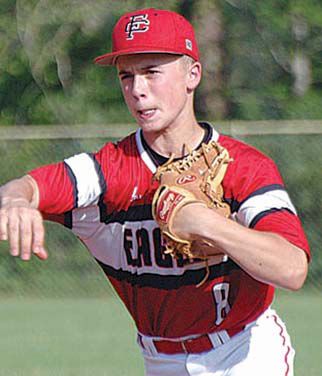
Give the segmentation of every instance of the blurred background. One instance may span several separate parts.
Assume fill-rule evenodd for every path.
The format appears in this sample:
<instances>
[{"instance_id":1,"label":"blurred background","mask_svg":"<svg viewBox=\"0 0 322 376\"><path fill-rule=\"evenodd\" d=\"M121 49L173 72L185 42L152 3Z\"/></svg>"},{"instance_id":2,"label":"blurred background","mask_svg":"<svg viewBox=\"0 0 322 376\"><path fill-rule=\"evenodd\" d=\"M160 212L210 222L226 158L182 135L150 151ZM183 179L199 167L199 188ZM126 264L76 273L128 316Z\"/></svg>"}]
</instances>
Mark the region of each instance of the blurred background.
<instances>
[{"instance_id":1,"label":"blurred background","mask_svg":"<svg viewBox=\"0 0 322 376\"><path fill-rule=\"evenodd\" d=\"M146 7L157 7L173 9L185 15L195 26L204 65L204 79L200 89L196 105L198 114L212 120L231 119L248 120L271 119L321 119L322 111L321 104L322 76L322 17L321 2L316 0L270 0L263 2L252 0L147 1L71 0L0 0L0 45L1 49L0 102L1 109L0 120L1 125L22 124L104 124L108 122L126 122L131 120L123 104L117 80L113 70L100 68L92 64L93 58L110 50L110 34L116 20L125 11Z\"/></svg>"},{"instance_id":2,"label":"blurred background","mask_svg":"<svg viewBox=\"0 0 322 376\"><path fill-rule=\"evenodd\" d=\"M161 1L0 0L0 156L3 162L0 167L0 184L42 164L54 162L78 152L98 150L106 141L115 140L134 130L135 126L123 102L114 68L104 68L93 65L93 59L111 49L110 35L116 20L126 11L147 7L172 9L186 16L195 27L203 64L203 80L196 94L196 110L199 119L212 122L220 131L256 146L275 160L283 176L288 190L303 222L313 254L308 280L301 292L293 293L278 291L275 304L288 326L298 353L296 375L321 376L322 362L319 350L322 327L320 316L322 309L321 199L322 183L320 179L322 136L322 2L315 0L237 0ZM45 263L36 260L26 263L8 256L8 244L0 243L0 345L1 375L143 375L143 369L132 322L100 271L83 246L65 229L56 224L47 223L47 246L51 255Z\"/></svg>"}]
</instances>

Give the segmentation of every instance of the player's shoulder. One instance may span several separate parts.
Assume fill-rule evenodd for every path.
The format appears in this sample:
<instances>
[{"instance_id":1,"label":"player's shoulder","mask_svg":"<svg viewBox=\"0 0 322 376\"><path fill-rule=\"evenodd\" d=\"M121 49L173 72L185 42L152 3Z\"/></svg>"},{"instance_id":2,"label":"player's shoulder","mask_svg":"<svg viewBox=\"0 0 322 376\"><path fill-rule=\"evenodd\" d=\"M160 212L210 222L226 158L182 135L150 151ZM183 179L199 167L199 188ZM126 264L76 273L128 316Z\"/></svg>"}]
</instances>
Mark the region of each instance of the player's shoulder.
<instances>
[{"instance_id":1,"label":"player's shoulder","mask_svg":"<svg viewBox=\"0 0 322 376\"><path fill-rule=\"evenodd\" d=\"M282 177L274 160L270 157L255 147L244 142L227 135L220 135L218 141L221 145L227 149L232 159L232 163L229 163L224 182L228 191L227 187L231 187L234 191L234 195L237 195L236 191L241 191L245 188L244 195L248 195L252 192L264 186L280 185L284 185Z\"/></svg>"},{"instance_id":2,"label":"player's shoulder","mask_svg":"<svg viewBox=\"0 0 322 376\"><path fill-rule=\"evenodd\" d=\"M255 147L249 144L242 141L236 139L228 135L220 134L218 141L221 145L227 149L229 153L232 158L240 163L253 164L265 163L270 164L275 164L271 157L266 154Z\"/></svg>"},{"instance_id":3,"label":"player's shoulder","mask_svg":"<svg viewBox=\"0 0 322 376\"><path fill-rule=\"evenodd\" d=\"M110 141L104 144L101 148L95 155L108 155L110 161L121 156L125 158L133 156L137 154L137 148L135 136L135 132L134 132L119 140L115 141Z\"/></svg>"}]
</instances>

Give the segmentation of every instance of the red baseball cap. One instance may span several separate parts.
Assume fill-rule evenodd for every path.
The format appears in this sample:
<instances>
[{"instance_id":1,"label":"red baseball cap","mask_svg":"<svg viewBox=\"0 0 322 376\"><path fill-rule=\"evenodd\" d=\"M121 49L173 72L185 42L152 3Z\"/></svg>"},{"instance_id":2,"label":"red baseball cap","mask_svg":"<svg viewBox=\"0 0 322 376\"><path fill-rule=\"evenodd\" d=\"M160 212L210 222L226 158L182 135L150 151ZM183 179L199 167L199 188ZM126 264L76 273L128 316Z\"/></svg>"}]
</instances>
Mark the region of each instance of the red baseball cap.
<instances>
[{"instance_id":1,"label":"red baseball cap","mask_svg":"<svg viewBox=\"0 0 322 376\"><path fill-rule=\"evenodd\" d=\"M192 25L182 16L172 11L151 8L147 9L139 10L124 14L115 25L112 36L113 47L111 52L98 57L94 60L96 64L103 65L115 65L116 59L120 56L125 55L147 53L165 53L183 55L187 55L193 58L194 60L199 61L199 53Z\"/></svg>"}]
</instances>

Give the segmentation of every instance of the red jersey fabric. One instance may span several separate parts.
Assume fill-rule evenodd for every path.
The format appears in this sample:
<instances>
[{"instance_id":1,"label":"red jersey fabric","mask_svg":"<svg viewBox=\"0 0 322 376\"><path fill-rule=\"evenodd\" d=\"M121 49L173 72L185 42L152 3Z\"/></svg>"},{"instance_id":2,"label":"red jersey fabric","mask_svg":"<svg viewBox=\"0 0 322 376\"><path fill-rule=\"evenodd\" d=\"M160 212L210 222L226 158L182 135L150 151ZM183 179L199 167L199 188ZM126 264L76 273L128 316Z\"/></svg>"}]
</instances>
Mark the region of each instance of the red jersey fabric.
<instances>
[{"instance_id":1,"label":"red jersey fabric","mask_svg":"<svg viewBox=\"0 0 322 376\"><path fill-rule=\"evenodd\" d=\"M151 179L157 167L156 159L146 147L140 129L117 143L108 143L99 151L93 154L81 153L60 163L41 167L30 172L38 185L40 193L39 207L45 218L63 223L79 237L102 268L136 323L138 331L145 335L170 338L181 337L240 327L254 320L272 303L274 287L255 280L227 257L223 259L210 258L210 277L200 288L195 286L205 277L205 263L201 260L173 259L163 252L160 230L152 217L151 208L152 198L158 184ZM223 183L225 199L231 206L232 214L231 219L245 226L258 230L278 233L310 255L309 247L299 219L284 186L282 179L273 161L254 148L230 137L219 134L210 126L208 140L215 140L228 149L233 161L229 165Z\"/></svg>"}]
</instances>

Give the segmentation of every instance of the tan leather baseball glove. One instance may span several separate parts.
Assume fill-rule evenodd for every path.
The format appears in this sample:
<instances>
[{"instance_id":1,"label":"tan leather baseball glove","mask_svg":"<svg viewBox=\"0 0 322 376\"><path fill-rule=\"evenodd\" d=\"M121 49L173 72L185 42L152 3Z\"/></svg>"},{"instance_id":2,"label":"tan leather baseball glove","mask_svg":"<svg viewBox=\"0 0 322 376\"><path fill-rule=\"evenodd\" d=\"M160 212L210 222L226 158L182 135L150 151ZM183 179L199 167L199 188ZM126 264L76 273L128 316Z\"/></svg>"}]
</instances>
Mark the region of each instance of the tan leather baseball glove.
<instances>
[{"instance_id":1,"label":"tan leather baseball glove","mask_svg":"<svg viewBox=\"0 0 322 376\"><path fill-rule=\"evenodd\" d=\"M153 217L159 225L167 252L176 257L180 254L186 255L190 258L200 258L200 253L194 255L194 252L191 241L178 237L172 230L173 219L181 208L192 203L200 203L216 211L220 214L227 217L230 215L230 207L223 199L223 192L222 183L228 164L231 160L228 151L214 140L207 144L203 143L199 149L193 151L188 155L182 159L174 161L172 157L163 165L158 168L154 177L160 184L154 195L152 206Z\"/></svg>"}]
</instances>

